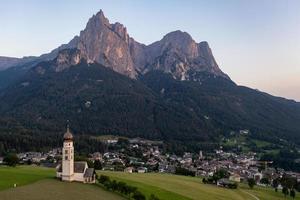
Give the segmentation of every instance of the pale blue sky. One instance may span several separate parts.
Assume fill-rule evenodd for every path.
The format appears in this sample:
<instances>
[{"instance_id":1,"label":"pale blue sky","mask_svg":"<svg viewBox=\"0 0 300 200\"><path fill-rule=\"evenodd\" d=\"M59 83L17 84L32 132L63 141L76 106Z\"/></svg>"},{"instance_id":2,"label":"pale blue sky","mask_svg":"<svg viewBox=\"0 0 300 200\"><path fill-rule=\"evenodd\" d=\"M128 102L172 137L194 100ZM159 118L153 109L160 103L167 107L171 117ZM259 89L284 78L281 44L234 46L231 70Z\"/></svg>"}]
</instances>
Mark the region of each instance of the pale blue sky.
<instances>
[{"instance_id":1,"label":"pale blue sky","mask_svg":"<svg viewBox=\"0 0 300 200\"><path fill-rule=\"evenodd\" d=\"M80 0L1 0L0 7L0 55L18 57L32 55L38 55L48 52L61 44L66 43L83 29L88 19L97 12L102 9L111 22L119 21L125 25L130 35L140 42L148 44L160 39L167 33L178 29L189 32L194 39L198 42L205 40L209 42L217 61L224 72L228 74L237 83L268 92L272 94L300 100L300 1L296 0L209 0L205 1L193 0Z\"/></svg>"}]
</instances>

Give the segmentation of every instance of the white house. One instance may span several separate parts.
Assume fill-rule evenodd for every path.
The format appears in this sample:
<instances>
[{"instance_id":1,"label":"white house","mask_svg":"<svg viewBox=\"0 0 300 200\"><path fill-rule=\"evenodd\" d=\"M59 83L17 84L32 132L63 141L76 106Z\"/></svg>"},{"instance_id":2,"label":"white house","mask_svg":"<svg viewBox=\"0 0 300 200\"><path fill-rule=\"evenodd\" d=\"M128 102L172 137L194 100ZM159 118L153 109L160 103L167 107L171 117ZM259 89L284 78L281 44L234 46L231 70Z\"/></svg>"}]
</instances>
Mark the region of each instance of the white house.
<instances>
[{"instance_id":1,"label":"white house","mask_svg":"<svg viewBox=\"0 0 300 200\"><path fill-rule=\"evenodd\" d=\"M147 172L147 168L145 167L139 167L137 170L138 173L146 173Z\"/></svg>"},{"instance_id":2,"label":"white house","mask_svg":"<svg viewBox=\"0 0 300 200\"><path fill-rule=\"evenodd\" d=\"M124 172L129 173L133 173L134 168L132 167L128 167L124 169Z\"/></svg>"},{"instance_id":3,"label":"white house","mask_svg":"<svg viewBox=\"0 0 300 200\"><path fill-rule=\"evenodd\" d=\"M74 162L74 155L73 136L68 128L70 127L67 127L67 131L64 135L64 139L62 151L62 164L58 165L57 168L56 177L61 179L62 181L66 181L70 182L74 181L86 183L95 183L95 178L96 176L94 168L88 168L87 162Z\"/></svg>"},{"instance_id":4,"label":"white house","mask_svg":"<svg viewBox=\"0 0 300 200\"><path fill-rule=\"evenodd\" d=\"M256 182L261 182L259 181L263 178L263 174L258 172L254 174L253 177L254 178Z\"/></svg>"}]
</instances>

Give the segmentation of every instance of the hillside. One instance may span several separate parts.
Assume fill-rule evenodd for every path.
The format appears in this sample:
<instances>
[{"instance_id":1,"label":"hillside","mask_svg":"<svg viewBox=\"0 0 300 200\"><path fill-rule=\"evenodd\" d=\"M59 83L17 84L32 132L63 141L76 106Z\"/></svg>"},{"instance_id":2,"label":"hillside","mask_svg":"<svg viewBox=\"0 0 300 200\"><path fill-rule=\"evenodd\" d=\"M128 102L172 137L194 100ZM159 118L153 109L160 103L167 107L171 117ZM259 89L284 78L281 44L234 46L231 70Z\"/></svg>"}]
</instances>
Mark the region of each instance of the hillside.
<instances>
[{"instance_id":1,"label":"hillside","mask_svg":"<svg viewBox=\"0 0 300 200\"><path fill-rule=\"evenodd\" d=\"M55 174L54 169L29 166L19 166L15 168L7 167L0 167L0 192L1 200L42 200L54 199L69 200L88 200L92 199L107 200L114 200L123 199L121 196L105 190L98 186L78 183L70 183L62 182L53 178ZM210 185L206 185L202 183L200 178L161 174L129 174L121 172L116 172L102 171L97 173L108 175L115 180L121 180L133 186L135 186L148 197L150 194L154 194L162 200L176 199L177 200L208 200L212 199L229 200L252 200L256 199L263 200L279 200L284 199L283 194L274 192L272 189L268 188L255 187L252 191L245 184L240 184L239 189L235 190L225 189ZM13 188L13 183L17 183L17 187ZM291 199L289 196L285 199ZM298 195L295 200L299 199Z\"/></svg>"},{"instance_id":2,"label":"hillside","mask_svg":"<svg viewBox=\"0 0 300 200\"><path fill-rule=\"evenodd\" d=\"M42 131L62 131L67 118L71 121L72 129L77 133L91 134L96 135L107 134L122 135L132 137L138 136L155 139L182 139L187 135L191 139L195 137L201 139L207 138L208 132L204 132L201 134L194 133L198 130L205 129L204 121L200 119L194 125L186 126L183 125L194 120L194 116L189 114L187 110L170 103L163 101L156 93L139 81L128 78L117 73L98 64L89 64L84 62L72 67L65 71L58 73L49 69L50 63L39 64L46 70L41 76L38 72L42 69L38 68L33 70L25 77L16 84L10 87L2 94L0 110L3 118L12 118L18 121L27 129L34 127Z\"/></svg>"},{"instance_id":3,"label":"hillside","mask_svg":"<svg viewBox=\"0 0 300 200\"><path fill-rule=\"evenodd\" d=\"M123 198L117 195L110 192L106 191L99 187L93 185L89 185L77 183L71 183L61 182L54 178L55 174L55 170L46 168L25 166L21 166L14 168L0 167L0 199L3 200L50 200L56 199L65 200L89 200L93 199L106 200L122 200ZM12 188L15 183L17 184L17 188Z\"/></svg>"},{"instance_id":4,"label":"hillside","mask_svg":"<svg viewBox=\"0 0 300 200\"><path fill-rule=\"evenodd\" d=\"M208 74L198 74L201 81L194 82L188 81L178 81L174 79L169 75L157 72L146 74L142 79L144 83L168 102L173 103L190 110L197 117L215 125L215 129L219 129L224 135L228 135L232 131L248 129L257 138L274 141L275 143L276 139L282 138L295 140L299 138L300 128L296 122L300 120L300 104L293 101L282 98L272 96L268 94L245 87L237 85L230 80Z\"/></svg>"},{"instance_id":5,"label":"hillside","mask_svg":"<svg viewBox=\"0 0 300 200\"><path fill-rule=\"evenodd\" d=\"M150 196L152 193L156 195L162 200L176 199L177 200L211 200L215 199L224 200L230 199L231 200L271 200L280 200L284 199L284 195L279 192L277 193L270 188L266 188L256 187L252 191L249 187L242 183L240 183L238 189L226 189L214 186L215 185L207 185L202 183L202 179L198 177L190 177L173 175L163 174L153 174L149 173L143 174L131 174L120 172L116 172L100 171L99 174L104 174L109 176L113 180L123 181L129 184L137 187L137 188L148 196ZM292 199L291 197L286 199Z\"/></svg>"}]
</instances>

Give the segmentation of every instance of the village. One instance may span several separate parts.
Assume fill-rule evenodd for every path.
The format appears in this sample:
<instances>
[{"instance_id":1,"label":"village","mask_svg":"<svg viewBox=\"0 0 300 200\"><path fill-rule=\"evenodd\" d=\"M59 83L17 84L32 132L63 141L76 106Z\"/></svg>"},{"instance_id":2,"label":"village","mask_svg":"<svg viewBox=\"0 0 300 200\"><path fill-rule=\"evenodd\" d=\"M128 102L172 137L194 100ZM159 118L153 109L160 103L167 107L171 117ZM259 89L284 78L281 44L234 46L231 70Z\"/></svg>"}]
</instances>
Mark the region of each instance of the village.
<instances>
[{"instance_id":1,"label":"village","mask_svg":"<svg viewBox=\"0 0 300 200\"><path fill-rule=\"evenodd\" d=\"M239 154L223 151L221 147L212 153L207 153L200 151L197 153L186 152L181 156L173 154L164 153L162 147L162 143L158 141L152 141L139 138L132 139L107 139L105 142L110 146L109 151L102 153L98 152L90 153L85 159L89 165L97 170L119 171L123 171L127 173L166 173L182 175L195 176L201 178L206 178L213 177L216 172L220 170L225 170L228 176L219 180L216 185L223 186L230 182L240 183L245 182L250 178L255 180L255 184L262 186L274 186L274 182L284 176L290 177L300 183L300 173L293 172L278 168L271 167L272 162L264 161L260 161L254 152ZM53 168L57 167L61 161L62 155L62 148L56 148L46 153L38 152L30 152L18 153L19 164L39 165ZM275 184L276 189L282 189L281 184ZM3 158L0 158L0 164L3 164ZM84 159L81 155L77 160Z\"/></svg>"}]
</instances>

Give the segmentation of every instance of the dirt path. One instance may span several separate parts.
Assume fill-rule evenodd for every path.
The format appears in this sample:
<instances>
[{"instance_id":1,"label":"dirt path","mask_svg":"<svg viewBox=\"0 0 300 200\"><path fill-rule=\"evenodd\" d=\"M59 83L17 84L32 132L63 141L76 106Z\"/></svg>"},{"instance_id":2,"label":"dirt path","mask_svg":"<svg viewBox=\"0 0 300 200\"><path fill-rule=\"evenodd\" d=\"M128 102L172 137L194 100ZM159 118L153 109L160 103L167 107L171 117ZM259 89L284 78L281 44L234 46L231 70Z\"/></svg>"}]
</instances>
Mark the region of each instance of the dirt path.
<instances>
[{"instance_id":1,"label":"dirt path","mask_svg":"<svg viewBox=\"0 0 300 200\"><path fill-rule=\"evenodd\" d=\"M255 195L243 190L240 190L243 192L249 195L255 199L256 200L261 200L256 196Z\"/></svg>"}]
</instances>

